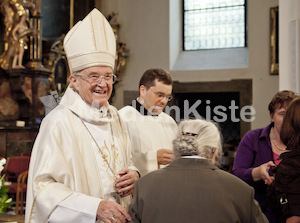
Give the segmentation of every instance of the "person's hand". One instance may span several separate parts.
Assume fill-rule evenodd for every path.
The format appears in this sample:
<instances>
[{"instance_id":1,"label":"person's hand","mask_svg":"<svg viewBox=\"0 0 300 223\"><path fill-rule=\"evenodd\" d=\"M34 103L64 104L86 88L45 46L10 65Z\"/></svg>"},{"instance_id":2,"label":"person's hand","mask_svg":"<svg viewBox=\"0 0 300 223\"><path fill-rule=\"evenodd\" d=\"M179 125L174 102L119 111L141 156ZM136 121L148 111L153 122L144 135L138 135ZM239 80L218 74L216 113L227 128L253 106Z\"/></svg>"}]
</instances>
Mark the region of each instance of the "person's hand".
<instances>
[{"instance_id":1,"label":"person's hand","mask_svg":"<svg viewBox=\"0 0 300 223\"><path fill-rule=\"evenodd\" d=\"M255 168L253 168L252 173L252 177L254 181L264 180L265 184L271 185L270 184L273 182L274 178L274 177L269 175L269 171L271 167L275 166L274 162L273 161L269 161L269 162L263 164Z\"/></svg>"},{"instance_id":2,"label":"person's hand","mask_svg":"<svg viewBox=\"0 0 300 223\"><path fill-rule=\"evenodd\" d=\"M165 149L161 149L157 151L157 158L158 164L166 165L170 163L171 161L172 163L173 157L173 150Z\"/></svg>"},{"instance_id":3,"label":"person's hand","mask_svg":"<svg viewBox=\"0 0 300 223\"><path fill-rule=\"evenodd\" d=\"M300 216L290 216L292 217L288 217L286 220L286 223L295 223L300 222Z\"/></svg>"},{"instance_id":4,"label":"person's hand","mask_svg":"<svg viewBox=\"0 0 300 223\"><path fill-rule=\"evenodd\" d=\"M116 183L117 193L122 194L123 197L125 197L131 194L133 194L132 193L134 189L134 183L138 178L139 180L139 175L137 171L128 169L124 169L119 172L120 177L118 179L117 177Z\"/></svg>"},{"instance_id":5,"label":"person's hand","mask_svg":"<svg viewBox=\"0 0 300 223\"><path fill-rule=\"evenodd\" d=\"M114 222L116 223L118 222L125 223L128 221L126 220L131 221L131 217L128 213L125 208L124 208L116 202L103 200L103 201L100 202L97 211L97 217L101 219L103 222L108 223Z\"/></svg>"},{"instance_id":6,"label":"person's hand","mask_svg":"<svg viewBox=\"0 0 300 223\"><path fill-rule=\"evenodd\" d=\"M274 176L270 176L270 178L264 179L265 184L270 185L275 179L275 177Z\"/></svg>"}]
</instances>

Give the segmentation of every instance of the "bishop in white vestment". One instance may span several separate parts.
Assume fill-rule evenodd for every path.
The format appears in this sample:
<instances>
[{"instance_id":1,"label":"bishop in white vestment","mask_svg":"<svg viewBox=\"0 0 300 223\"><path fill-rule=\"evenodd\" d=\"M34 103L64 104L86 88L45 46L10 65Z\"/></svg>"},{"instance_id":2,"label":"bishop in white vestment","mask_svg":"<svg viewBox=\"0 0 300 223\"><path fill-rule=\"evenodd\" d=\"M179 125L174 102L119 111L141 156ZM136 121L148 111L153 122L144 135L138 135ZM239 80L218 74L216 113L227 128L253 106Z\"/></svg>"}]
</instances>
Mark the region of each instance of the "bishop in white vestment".
<instances>
[{"instance_id":1,"label":"bishop in white vestment","mask_svg":"<svg viewBox=\"0 0 300 223\"><path fill-rule=\"evenodd\" d=\"M115 41L113 32L105 17L95 8L84 20L75 25L65 37L64 45L71 72L70 85L67 89L58 106L43 119L40 130L33 147L29 169L25 221L33 223L59 222L68 223L81 222L85 223L104 222L120 222L124 223L131 219L126 209L130 202L134 182L138 177L137 169L132 165L130 143L126 128L120 119L117 110L108 103L115 77L112 73L114 67ZM83 38L85 42L80 42Z\"/></svg>"}]
</instances>

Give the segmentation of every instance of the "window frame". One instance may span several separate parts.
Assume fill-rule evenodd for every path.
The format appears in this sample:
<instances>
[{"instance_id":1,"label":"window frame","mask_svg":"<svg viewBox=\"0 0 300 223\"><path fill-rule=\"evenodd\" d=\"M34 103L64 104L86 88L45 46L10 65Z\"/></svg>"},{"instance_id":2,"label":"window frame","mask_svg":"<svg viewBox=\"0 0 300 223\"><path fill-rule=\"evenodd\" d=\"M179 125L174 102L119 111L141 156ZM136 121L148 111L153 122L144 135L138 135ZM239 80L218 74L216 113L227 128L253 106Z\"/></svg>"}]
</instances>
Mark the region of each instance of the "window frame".
<instances>
[{"instance_id":1,"label":"window frame","mask_svg":"<svg viewBox=\"0 0 300 223\"><path fill-rule=\"evenodd\" d=\"M247 16L247 0L243 0L245 1L244 6L245 4L244 13L244 18L245 24L244 22L245 38L245 46L241 47L230 47L220 48L202 49L194 49L186 50L185 47L185 35L184 31L185 29L184 25L185 21L185 1L187 0L182 0L182 33L182 51L185 52L196 51L211 50L215 50L230 49L243 48L247 48L248 46L248 40L247 23L248 25Z\"/></svg>"}]
</instances>

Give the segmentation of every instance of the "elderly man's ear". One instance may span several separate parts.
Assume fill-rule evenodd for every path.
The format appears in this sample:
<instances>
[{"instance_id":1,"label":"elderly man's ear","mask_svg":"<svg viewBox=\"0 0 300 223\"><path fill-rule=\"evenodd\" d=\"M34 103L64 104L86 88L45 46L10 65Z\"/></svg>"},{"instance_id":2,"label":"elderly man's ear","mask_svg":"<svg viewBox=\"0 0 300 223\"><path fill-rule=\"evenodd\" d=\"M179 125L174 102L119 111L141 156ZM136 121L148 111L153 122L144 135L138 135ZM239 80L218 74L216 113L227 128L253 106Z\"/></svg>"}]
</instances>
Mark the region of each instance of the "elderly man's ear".
<instances>
[{"instance_id":1,"label":"elderly man's ear","mask_svg":"<svg viewBox=\"0 0 300 223\"><path fill-rule=\"evenodd\" d=\"M74 90L78 92L78 80L74 75L70 75L69 79L70 83L72 86Z\"/></svg>"}]
</instances>

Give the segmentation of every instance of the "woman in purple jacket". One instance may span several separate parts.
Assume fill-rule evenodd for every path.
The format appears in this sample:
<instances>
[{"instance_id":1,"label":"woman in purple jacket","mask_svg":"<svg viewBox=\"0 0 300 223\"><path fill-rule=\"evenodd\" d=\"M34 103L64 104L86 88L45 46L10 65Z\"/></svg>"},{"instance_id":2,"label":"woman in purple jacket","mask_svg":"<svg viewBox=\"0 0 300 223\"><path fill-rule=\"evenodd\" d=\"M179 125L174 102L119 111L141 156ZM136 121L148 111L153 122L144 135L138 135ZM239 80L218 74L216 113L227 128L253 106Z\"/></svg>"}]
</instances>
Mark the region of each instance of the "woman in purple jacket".
<instances>
[{"instance_id":1,"label":"woman in purple jacket","mask_svg":"<svg viewBox=\"0 0 300 223\"><path fill-rule=\"evenodd\" d=\"M280 141L280 132L281 126L286 109L289 104L297 95L291 91L279 91L273 98L269 104L268 108L270 113L271 123L264 128L260 129L251 130L245 134L238 147L233 166L232 173L254 187L255 191L255 198L259 203L262 210L271 223L276 223L276 213L272 213L272 209L266 205L266 193L268 185L270 185L274 179L271 169L280 162L279 158L280 154L286 151L286 146Z\"/></svg>"}]
</instances>

